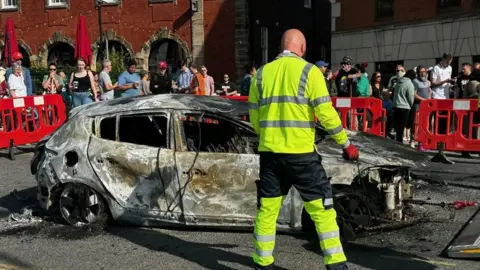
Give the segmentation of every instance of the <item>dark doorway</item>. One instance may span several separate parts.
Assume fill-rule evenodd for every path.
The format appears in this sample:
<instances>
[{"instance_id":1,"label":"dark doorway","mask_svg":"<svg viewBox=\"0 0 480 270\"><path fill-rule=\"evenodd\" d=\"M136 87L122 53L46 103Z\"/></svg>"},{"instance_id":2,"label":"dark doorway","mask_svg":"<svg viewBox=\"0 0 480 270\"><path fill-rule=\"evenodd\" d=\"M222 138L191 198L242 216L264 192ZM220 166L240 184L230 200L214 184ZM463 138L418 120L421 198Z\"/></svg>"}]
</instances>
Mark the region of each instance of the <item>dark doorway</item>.
<instances>
[{"instance_id":1,"label":"dark doorway","mask_svg":"<svg viewBox=\"0 0 480 270\"><path fill-rule=\"evenodd\" d=\"M125 46L121 43L117 41L109 40L108 43L108 48L109 56L110 60L112 58L111 53L116 53L122 55L126 58L128 58L132 57ZM107 54L106 49L106 45L105 47L106 42L103 42L103 46L102 46L97 55L97 63L101 63L104 58L104 54L105 56Z\"/></svg>"},{"instance_id":2,"label":"dark doorway","mask_svg":"<svg viewBox=\"0 0 480 270\"><path fill-rule=\"evenodd\" d=\"M58 42L51 45L50 46L48 52L48 63L54 63L58 66L56 67L62 68L68 66L75 66L74 51L74 47L73 47L67 43L62 42Z\"/></svg>"},{"instance_id":3,"label":"dark doorway","mask_svg":"<svg viewBox=\"0 0 480 270\"><path fill-rule=\"evenodd\" d=\"M157 65L159 61L166 61L168 65L168 72L172 74L176 72L180 68L179 65L182 60L186 59L186 55L182 47L175 41L171 39L160 39L152 44L150 53L148 66L150 72L158 72L158 68Z\"/></svg>"},{"instance_id":4,"label":"dark doorway","mask_svg":"<svg viewBox=\"0 0 480 270\"><path fill-rule=\"evenodd\" d=\"M31 66L30 58L29 54L28 54L26 49L19 45L18 48L20 53L22 53L23 57L22 61L22 65L28 68L32 67Z\"/></svg>"}]
</instances>

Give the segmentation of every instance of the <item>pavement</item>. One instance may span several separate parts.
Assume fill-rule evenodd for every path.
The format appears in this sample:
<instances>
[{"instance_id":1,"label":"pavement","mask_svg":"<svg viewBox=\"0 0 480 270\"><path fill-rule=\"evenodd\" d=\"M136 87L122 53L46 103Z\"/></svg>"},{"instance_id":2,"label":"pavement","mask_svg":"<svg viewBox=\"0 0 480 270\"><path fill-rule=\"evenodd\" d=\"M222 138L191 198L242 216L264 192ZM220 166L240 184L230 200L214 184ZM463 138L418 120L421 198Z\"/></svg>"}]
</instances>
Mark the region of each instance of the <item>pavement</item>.
<instances>
[{"instance_id":1,"label":"pavement","mask_svg":"<svg viewBox=\"0 0 480 270\"><path fill-rule=\"evenodd\" d=\"M106 229L92 227L78 228L48 221L25 223L8 221L9 214L17 212L23 207L35 201L35 182L29 171L29 163L32 156L31 148L25 148L17 152L15 162L6 158L6 151L0 149L0 269L251 269L251 253L253 249L250 233L218 231L180 230L111 226ZM414 270L435 269L480 269L480 263L476 261L446 259L438 256L454 235L473 213L475 208L456 210L431 206L415 206L414 210L431 213L435 221L392 231L374 233L344 245L351 269L410 269ZM414 171L414 177L424 179L415 181L416 198L430 200L434 202L452 202L456 200L471 200L480 201L480 176L478 170L479 159L465 160L453 154L454 165L435 164L424 170ZM318 244L301 235L280 234L277 238L277 244L275 252L277 269L324 269Z\"/></svg>"}]
</instances>

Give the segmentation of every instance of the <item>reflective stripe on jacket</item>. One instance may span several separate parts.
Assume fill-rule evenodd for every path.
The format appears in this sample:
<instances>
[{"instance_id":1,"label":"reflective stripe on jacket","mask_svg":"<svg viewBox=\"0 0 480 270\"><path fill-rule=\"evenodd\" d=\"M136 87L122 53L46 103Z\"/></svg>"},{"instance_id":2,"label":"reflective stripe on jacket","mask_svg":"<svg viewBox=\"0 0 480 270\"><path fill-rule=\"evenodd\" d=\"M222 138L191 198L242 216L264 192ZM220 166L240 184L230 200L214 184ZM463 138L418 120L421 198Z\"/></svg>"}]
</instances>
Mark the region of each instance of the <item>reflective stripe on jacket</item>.
<instances>
[{"instance_id":1,"label":"reflective stripe on jacket","mask_svg":"<svg viewBox=\"0 0 480 270\"><path fill-rule=\"evenodd\" d=\"M252 79L249 94L249 107L250 121L260 138L259 151L281 153L313 153L315 132L314 113L325 128L340 146L347 147L350 143L337 112L332 105L323 75L320 70L293 53L285 52L278 56L276 60L261 67Z\"/></svg>"}]
</instances>

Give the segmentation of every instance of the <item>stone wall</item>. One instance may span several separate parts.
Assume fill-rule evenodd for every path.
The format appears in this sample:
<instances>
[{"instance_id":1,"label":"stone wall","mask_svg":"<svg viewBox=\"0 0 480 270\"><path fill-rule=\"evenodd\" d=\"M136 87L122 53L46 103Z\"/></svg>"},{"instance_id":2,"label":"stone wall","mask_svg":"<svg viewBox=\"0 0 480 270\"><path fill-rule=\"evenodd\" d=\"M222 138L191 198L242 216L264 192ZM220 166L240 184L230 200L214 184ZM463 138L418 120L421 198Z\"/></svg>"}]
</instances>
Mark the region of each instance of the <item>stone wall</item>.
<instances>
[{"instance_id":1,"label":"stone wall","mask_svg":"<svg viewBox=\"0 0 480 270\"><path fill-rule=\"evenodd\" d=\"M378 62L403 60L406 68L412 68L418 65L432 66L436 64L436 58L441 57L443 53L450 53L454 56L459 57L459 65L464 62L472 62L472 56L480 55L480 17L470 17L454 18L427 22L408 25L379 27L375 29L343 33L339 32L335 33L332 38L332 68L337 69L343 56L348 55L354 58L354 62L369 62L368 71L369 74L374 71L375 66L373 63Z\"/></svg>"}]
</instances>

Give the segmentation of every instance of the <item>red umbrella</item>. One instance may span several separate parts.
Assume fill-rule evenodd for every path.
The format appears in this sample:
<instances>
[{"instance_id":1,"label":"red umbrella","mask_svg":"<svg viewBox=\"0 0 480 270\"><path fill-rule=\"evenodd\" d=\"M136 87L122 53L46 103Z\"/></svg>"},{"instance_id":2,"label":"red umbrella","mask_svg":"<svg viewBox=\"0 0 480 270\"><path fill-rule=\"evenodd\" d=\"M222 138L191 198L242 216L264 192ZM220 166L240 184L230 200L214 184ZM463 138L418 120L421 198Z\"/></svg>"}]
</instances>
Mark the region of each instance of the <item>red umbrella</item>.
<instances>
[{"instance_id":1,"label":"red umbrella","mask_svg":"<svg viewBox=\"0 0 480 270\"><path fill-rule=\"evenodd\" d=\"M5 60L6 66L10 66L11 64L11 58L13 54L19 51L18 49L18 45L16 36L14 26L13 20L9 17L8 17L6 22L5 35L5 45L3 55Z\"/></svg>"},{"instance_id":2,"label":"red umbrella","mask_svg":"<svg viewBox=\"0 0 480 270\"><path fill-rule=\"evenodd\" d=\"M87 65L91 65L92 57L91 45L84 16L80 15L78 20L76 37L75 50L74 56L77 58L81 57L85 59Z\"/></svg>"}]
</instances>

